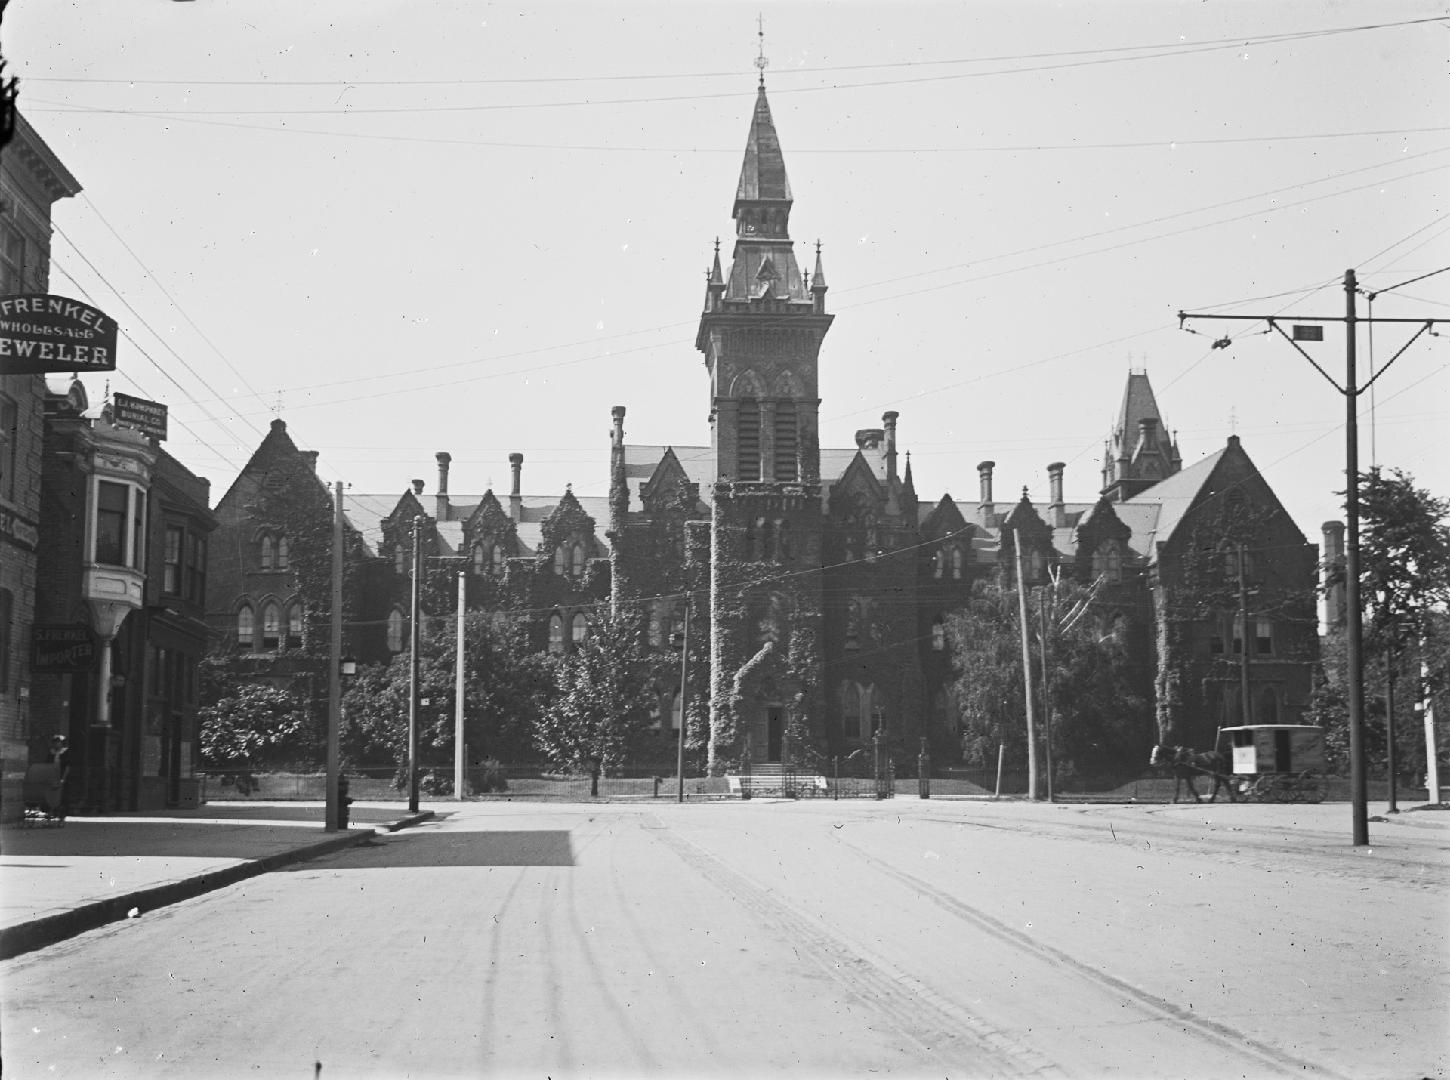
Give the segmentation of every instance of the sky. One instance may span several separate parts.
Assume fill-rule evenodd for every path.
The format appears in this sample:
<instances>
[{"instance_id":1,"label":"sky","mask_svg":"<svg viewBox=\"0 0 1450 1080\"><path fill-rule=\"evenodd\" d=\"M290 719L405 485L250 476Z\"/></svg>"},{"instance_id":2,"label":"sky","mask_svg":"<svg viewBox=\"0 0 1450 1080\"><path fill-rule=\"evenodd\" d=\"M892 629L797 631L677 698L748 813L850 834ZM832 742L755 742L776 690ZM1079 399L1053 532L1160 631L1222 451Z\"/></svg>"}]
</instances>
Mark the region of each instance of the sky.
<instances>
[{"instance_id":1,"label":"sky","mask_svg":"<svg viewBox=\"0 0 1450 1080\"><path fill-rule=\"evenodd\" d=\"M509 488L508 454L522 451L526 495L605 494L611 405L626 405L629 443L708 445L709 380L694 341L715 237L730 255L733 199L764 53L766 85L795 200L790 228L803 264L819 239L835 321L821 351L821 445L844 447L894 409L920 498L976 501L978 461L996 461L996 498L1047 498L1047 463L1064 460L1068 501L1096 499L1104 447L1130 370L1146 370L1187 466L1237 435L1310 542L1343 510L1346 335L1334 322L1304 356L1263 321L1192 319L1181 330L1178 312L1342 318L1345 270L1357 271L1359 317L1450 320L1450 152L1450 19L1443 4L1413 0L1186 2L529 3L243 0L11 0L0 36L24 113L85 188L55 207L51 292L87 300L116 317L124 334L109 389L167 404L170 452L224 493L277 416L301 448L320 451L319 475L361 494L400 494L414 477L436 490L436 451L449 451L454 501ZM1360 464L1401 468L1437 495L1450 494L1450 337L1421 334L1360 399ZM1424 322L1360 327L1357 381L1388 363ZM105 397L104 379L87 377L93 405Z\"/></svg>"}]
</instances>

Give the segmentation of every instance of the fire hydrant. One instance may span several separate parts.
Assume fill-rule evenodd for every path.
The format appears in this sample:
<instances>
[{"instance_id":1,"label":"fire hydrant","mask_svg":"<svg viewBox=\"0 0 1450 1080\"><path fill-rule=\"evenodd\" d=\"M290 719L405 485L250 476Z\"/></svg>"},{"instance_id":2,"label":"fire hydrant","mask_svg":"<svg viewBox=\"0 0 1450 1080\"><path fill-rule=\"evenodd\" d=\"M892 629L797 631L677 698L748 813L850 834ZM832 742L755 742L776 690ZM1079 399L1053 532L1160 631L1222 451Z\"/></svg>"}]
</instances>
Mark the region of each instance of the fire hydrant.
<instances>
[{"instance_id":1,"label":"fire hydrant","mask_svg":"<svg viewBox=\"0 0 1450 1080\"><path fill-rule=\"evenodd\" d=\"M345 773L338 776L338 826L342 831L349 828L349 808L353 800L349 796L349 779Z\"/></svg>"}]
</instances>

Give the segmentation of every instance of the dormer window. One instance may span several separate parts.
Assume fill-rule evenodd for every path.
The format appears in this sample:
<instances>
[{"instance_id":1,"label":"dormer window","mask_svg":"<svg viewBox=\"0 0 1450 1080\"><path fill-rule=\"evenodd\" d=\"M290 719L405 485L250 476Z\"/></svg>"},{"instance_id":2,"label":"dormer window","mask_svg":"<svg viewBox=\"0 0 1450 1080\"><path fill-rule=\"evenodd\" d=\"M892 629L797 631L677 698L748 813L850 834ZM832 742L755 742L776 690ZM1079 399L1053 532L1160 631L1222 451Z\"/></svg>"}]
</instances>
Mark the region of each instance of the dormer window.
<instances>
[{"instance_id":1,"label":"dormer window","mask_svg":"<svg viewBox=\"0 0 1450 1080\"><path fill-rule=\"evenodd\" d=\"M568 549L565 545L561 545L555 550L553 563L554 567L554 573L558 576L562 577L567 576L569 555Z\"/></svg>"},{"instance_id":2,"label":"dormer window","mask_svg":"<svg viewBox=\"0 0 1450 1080\"><path fill-rule=\"evenodd\" d=\"M502 575L505 569L507 556L505 552L502 544L495 544L491 549L491 559L493 571L497 575Z\"/></svg>"},{"instance_id":3,"label":"dormer window","mask_svg":"<svg viewBox=\"0 0 1450 1080\"><path fill-rule=\"evenodd\" d=\"M548 644L547 649L550 654L559 655L564 652L564 625L562 615L555 614L550 617L548 636Z\"/></svg>"},{"instance_id":4,"label":"dormer window","mask_svg":"<svg viewBox=\"0 0 1450 1080\"><path fill-rule=\"evenodd\" d=\"M407 559L408 553L402 544L396 544L394 551L394 567L397 574L402 575L408 573Z\"/></svg>"}]
</instances>

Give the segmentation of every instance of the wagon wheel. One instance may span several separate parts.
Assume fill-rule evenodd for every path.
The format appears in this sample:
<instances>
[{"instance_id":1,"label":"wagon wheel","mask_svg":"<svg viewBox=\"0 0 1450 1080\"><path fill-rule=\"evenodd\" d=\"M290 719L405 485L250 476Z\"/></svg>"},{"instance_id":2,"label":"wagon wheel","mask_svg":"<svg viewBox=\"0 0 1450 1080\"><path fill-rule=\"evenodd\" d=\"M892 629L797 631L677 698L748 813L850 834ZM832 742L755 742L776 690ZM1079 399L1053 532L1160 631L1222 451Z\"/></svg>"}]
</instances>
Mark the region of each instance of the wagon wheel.
<instances>
[{"instance_id":1,"label":"wagon wheel","mask_svg":"<svg viewBox=\"0 0 1450 1080\"><path fill-rule=\"evenodd\" d=\"M1301 790L1304 801L1315 803L1323 802L1326 792L1326 786L1322 777L1312 770L1301 773Z\"/></svg>"},{"instance_id":2,"label":"wagon wheel","mask_svg":"<svg viewBox=\"0 0 1450 1080\"><path fill-rule=\"evenodd\" d=\"M1272 801L1281 803L1289 800L1292 796L1292 779L1284 774L1273 776L1270 789Z\"/></svg>"},{"instance_id":3,"label":"wagon wheel","mask_svg":"<svg viewBox=\"0 0 1450 1080\"><path fill-rule=\"evenodd\" d=\"M1246 796L1256 801L1270 801L1272 797L1272 777L1266 776L1258 776L1247 789Z\"/></svg>"}]
</instances>

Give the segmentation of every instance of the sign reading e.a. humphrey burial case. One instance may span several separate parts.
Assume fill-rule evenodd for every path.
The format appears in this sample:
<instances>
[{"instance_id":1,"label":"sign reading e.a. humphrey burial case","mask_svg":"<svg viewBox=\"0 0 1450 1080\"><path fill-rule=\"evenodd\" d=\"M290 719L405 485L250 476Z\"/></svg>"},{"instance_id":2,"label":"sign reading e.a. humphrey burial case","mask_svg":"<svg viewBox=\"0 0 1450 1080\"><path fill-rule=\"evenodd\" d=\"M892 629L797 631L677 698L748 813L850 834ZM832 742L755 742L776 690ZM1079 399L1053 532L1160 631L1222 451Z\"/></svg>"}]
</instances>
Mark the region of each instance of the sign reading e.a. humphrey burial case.
<instances>
[{"instance_id":1,"label":"sign reading e.a. humphrey burial case","mask_svg":"<svg viewBox=\"0 0 1450 1080\"><path fill-rule=\"evenodd\" d=\"M167 438L167 407L163 404L117 392L112 395L112 419L114 423L128 425L150 436L163 440Z\"/></svg>"},{"instance_id":2,"label":"sign reading e.a. humphrey burial case","mask_svg":"<svg viewBox=\"0 0 1450 1080\"><path fill-rule=\"evenodd\" d=\"M84 303L64 297L44 294L25 294L0 297L0 374L30 374L71 371L78 372L116 370L117 323L110 316Z\"/></svg>"},{"instance_id":3,"label":"sign reading e.a. humphrey burial case","mask_svg":"<svg viewBox=\"0 0 1450 1080\"><path fill-rule=\"evenodd\" d=\"M84 624L67 625L35 625L32 630L31 671L39 673L71 673L90 671L95 665L96 657L94 637L89 627Z\"/></svg>"}]
</instances>

